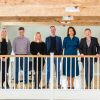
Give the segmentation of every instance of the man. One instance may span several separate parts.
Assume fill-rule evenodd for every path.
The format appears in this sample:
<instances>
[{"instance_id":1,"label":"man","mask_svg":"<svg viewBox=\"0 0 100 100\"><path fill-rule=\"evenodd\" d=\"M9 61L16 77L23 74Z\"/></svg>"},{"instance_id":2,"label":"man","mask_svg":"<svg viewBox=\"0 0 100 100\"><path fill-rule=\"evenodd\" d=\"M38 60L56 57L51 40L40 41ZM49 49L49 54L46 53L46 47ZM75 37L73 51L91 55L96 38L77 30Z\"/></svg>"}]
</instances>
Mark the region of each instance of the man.
<instances>
[{"instance_id":1,"label":"man","mask_svg":"<svg viewBox=\"0 0 100 100\"><path fill-rule=\"evenodd\" d=\"M50 36L46 38L47 54L50 55L50 53L54 53L54 55L61 55L62 53L62 42L61 37L57 36L56 35L56 30L55 26L50 26L51 35ZM57 77L58 81L57 79L58 84L57 82L58 85L58 88L61 88L60 83L60 61L59 57L57 61L57 58L54 58L54 62L56 71L56 76L59 76ZM50 73L50 58L47 58L47 88L49 88Z\"/></svg>"},{"instance_id":2,"label":"man","mask_svg":"<svg viewBox=\"0 0 100 100\"><path fill-rule=\"evenodd\" d=\"M13 49L15 54L18 55L26 55L30 54L30 43L29 39L24 36L25 31L24 28L25 27L19 27L19 36L14 39L13 44ZM15 73L16 77L15 75L16 79L15 77L16 89L18 86L18 81L21 81L19 80L18 79L19 65L23 71L24 69L24 81L23 79L25 86L24 84L25 87L23 88L27 88L28 78L28 74L27 76L28 72L28 67L27 69L28 65L28 58L26 57L19 57L21 58L17 57L16 58L16 64Z\"/></svg>"},{"instance_id":3,"label":"man","mask_svg":"<svg viewBox=\"0 0 100 100\"><path fill-rule=\"evenodd\" d=\"M98 55L99 53L99 44L97 38L91 36L91 29L87 28L86 30L85 28L85 33L86 37L81 39L79 49L81 55ZM85 62L83 57L81 60L83 64L85 67L85 75L86 85L86 89L89 89L87 88L91 89L91 84L93 77L93 58L85 58ZM97 60L98 59L94 59L95 63Z\"/></svg>"}]
</instances>

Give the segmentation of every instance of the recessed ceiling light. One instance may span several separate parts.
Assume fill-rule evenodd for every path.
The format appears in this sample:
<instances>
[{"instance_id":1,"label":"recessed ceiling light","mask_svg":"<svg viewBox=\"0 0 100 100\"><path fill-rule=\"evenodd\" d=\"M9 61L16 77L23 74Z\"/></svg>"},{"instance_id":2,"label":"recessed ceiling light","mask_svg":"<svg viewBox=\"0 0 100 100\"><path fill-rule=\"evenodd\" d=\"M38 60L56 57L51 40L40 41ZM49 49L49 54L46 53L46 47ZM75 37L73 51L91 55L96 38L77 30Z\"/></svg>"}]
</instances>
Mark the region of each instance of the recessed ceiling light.
<instances>
[{"instance_id":1,"label":"recessed ceiling light","mask_svg":"<svg viewBox=\"0 0 100 100\"><path fill-rule=\"evenodd\" d=\"M74 19L73 16L64 16L63 15L62 20L73 20Z\"/></svg>"},{"instance_id":2,"label":"recessed ceiling light","mask_svg":"<svg viewBox=\"0 0 100 100\"><path fill-rule=\"evenodd\" d=\"M67 7L65 8L65 12L80 12L80 10L78 6L73 6L71 7Z\"/></svg>"}]
</instances>

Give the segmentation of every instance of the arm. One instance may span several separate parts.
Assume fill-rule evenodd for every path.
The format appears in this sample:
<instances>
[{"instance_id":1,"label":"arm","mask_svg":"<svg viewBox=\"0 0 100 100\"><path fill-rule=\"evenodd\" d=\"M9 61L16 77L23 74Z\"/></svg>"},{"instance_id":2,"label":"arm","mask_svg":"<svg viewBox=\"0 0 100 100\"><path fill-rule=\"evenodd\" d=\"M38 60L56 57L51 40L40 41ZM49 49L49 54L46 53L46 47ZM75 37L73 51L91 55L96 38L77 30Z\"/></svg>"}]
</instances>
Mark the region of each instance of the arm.
<instances>
[{"instance_id":1,"label":"arm","mask_svg":"<svg viewBox=\"0 0 100 100\"><path fill-rule=\"evenodd\" d=\"M82 38L79 44L79 50L80 54L83 54L83 45Z\"/></svg>"},{"instance_id":2,"label":"arm","mask_svg":"<svg viewBox=\"0 0 100 100\"><path fill-rule=\"evenodd\" d=\"M12 45L14 53L16 54L16 41L14 39Z\"/></svg>"},{"instance_id":3,"label":"arm","mask_svg":"<svg viewBox=\"0 0 100 100\"><path fill-rule=\"evenodd\" d=\"M77 49L79 49L79 39L78 37L77 45Z\"/></svg>"},{"instance_id":4,"label":"arm","mask_svg":"<svg viewBox=\"0 0 100 100\"><path fill-rule=\"evenodd\" d=\"M12 51L12 48L10 40L8 42L8 55L10 55Z\"/></svg>"},{"instance_id":5,"label":"arm","mask_svg":"<svg viewBox=\"0 0 100 100\"><path fill-rule=\"evenodd\" d=\"M34 47L34 42L31 42L30 47L30 52L31 54L36 55L35 48L34 49L35 45Z\"/></svg>"},{"instance_id":6,"label":"arm","mask_svg":"<svg viewBox=\"0 0 100 100\"><path fill-rule=\"evenodd\" d=\"M48 53L47 44L47 37L45 41L46 51L46 55Z\"/></svg>"},{"instance_id":7,"label":"arm","mask_svg":"<svg viewBox=\"0 0 100 100\"><path fill-rule=\"evenodd\" d=\"M44 45L43 49L44 47L43 51L43 54L47 54L47 48L45 42Z\"/></svg>"},{"instance_id":8,"label":"arm","mask_svg":"<svg viewBox=\"0 0 100 100\"><path fill-rule=\"evenodd\" d=\"M28 52L26 53L30 54L30 41L28 39L28 43L27 45L28 51L27 49Z\"/></svg>"},{"instance_id":9,"label":"arm","mask_svg":"<svg viewBox=\"0 0 100 100\"><path fill-rule=\"evenodd\" d=\"M61 55L63 51L62 46L62 41L60 37L60 53Z\"/></svg>"},{"instance_id":10,"label":"arm","mask_svg":"<svg viewBox=\"0 0 100 100\"><path fill-rule=\"evenodd\" d=\"M100 52L100 47L99 46L98 39L96 37L96 41L97 53L98 55Z\"/></svg>"}]
</instances>

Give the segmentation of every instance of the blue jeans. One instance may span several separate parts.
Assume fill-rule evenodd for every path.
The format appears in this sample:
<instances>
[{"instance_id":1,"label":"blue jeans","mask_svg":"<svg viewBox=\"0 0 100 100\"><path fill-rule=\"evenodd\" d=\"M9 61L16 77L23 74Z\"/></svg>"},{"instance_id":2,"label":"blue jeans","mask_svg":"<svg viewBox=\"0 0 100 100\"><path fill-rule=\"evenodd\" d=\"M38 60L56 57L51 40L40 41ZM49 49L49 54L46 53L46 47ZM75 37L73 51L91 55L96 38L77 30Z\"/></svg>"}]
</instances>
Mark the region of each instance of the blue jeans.
<instances>
[{"instance_id":1,"label":"blue jeans","mask_svg":"<svg viewBox=\"0 0 100 100\"><path fill-rule=\"evenodd\" d=\"M18 84L18 81L20 81L20 80L18 80L18 72L19 72L19 67L21 70L24 70L24 75L23 76L24 76L24 84L27 84L28 83L28 58L26 57L24 58L23 57L20 57L20 58L19 57L16 57L16 68L15 68L15 74L16 76L15 76L15 82L16 82L16 84ZM20 64L19 63L20 62ZM20 67L19 66L20 66ZM23 69L24 68L24 69Z\"/></svg>"},{"instance_id":2,"label":"blue jeans","mask_svg":"<svg viewBox=\"0 0 100 100\"><path fill-rule=\"evenodd\" d=\"M62 60L59 57L58 60L57 60L57 58L54 58L55 71L56 70L56 76L58 80L57 80L58 84L60 84L60 61ZM49 84L49 80L50 80L50 58L47 58L47 84ZM57 61L59 61L57 62ZM58 64L58 65L57 64ZM53 66L52 66L53 67ZM58 73L57 73L58 72ZM58 76L58 77L57 76Z\"/></svg>"}]
</instances>

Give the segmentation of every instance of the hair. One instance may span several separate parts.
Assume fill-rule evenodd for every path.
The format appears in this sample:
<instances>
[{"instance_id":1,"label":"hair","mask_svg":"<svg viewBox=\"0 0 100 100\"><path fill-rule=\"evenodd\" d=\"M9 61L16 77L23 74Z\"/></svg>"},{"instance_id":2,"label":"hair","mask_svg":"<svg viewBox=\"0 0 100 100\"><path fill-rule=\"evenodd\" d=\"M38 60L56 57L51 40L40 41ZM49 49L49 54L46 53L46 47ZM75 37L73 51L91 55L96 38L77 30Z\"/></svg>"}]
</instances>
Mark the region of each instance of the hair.
<instances>
[{"instance_id":1,"label":"hair","mask_svg":"<svg viewBox=\"0 0 100 100\"><path fill-rule=\"evenodd\" d=\"M74 27L68 27L67 34L68 37L69 35L69 31L71 28L74 32L74 37L76 35L76 31Z\"/></svg>"},{"instance_id":2,"label":"hair","mask_svg":"<svg viewBox=\"0 0 100 100\"><path fill-rule=\"evenodd\" d=\"M38 33L41 37L41 33L40 32L36 32L34 36L34 41L36 41L36 36ZM40 41L42 42L42 36Z\"/></svg>"},{"instance_id":3,"label":"hair","mask_svg":"<svg viewBox=\"0 0 100 100\"><path fill-rule=\"evenodd\" d=\"M91 33L91 29L90 28L86 28L85 31L90 31Z\"/></svg>"},{"instance_id":4,"label":"hair","mask_svg":"<svg viewBox=\"0 0 100 100\"><path fill-rule=\"evenodd\" d=\"M8 32L6 28L4 27L3 27L0 32L0 42L2 42L2 36L1 35L4 29L6 32L6 42L8 42Z\"/></svg>"},{"instance_id":5,"label":"hair","mask_svg":"<svg viewBox=\"0 0 100 100\"><path fill-rule=\"evenodd\" d=\"M55 28L55 26L53 25L51 26L49 27L51 28Z\"/></svg>"},{"instance_id":6,"label":"hair","mask_svg":"<svg viewBox=\"0 0 100 100\"><path fill-rule=\"evenodd\" d=\"M19 30L25 30L24 27L19 27L18 31Z\"/></svg>"}]
</instances>

